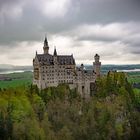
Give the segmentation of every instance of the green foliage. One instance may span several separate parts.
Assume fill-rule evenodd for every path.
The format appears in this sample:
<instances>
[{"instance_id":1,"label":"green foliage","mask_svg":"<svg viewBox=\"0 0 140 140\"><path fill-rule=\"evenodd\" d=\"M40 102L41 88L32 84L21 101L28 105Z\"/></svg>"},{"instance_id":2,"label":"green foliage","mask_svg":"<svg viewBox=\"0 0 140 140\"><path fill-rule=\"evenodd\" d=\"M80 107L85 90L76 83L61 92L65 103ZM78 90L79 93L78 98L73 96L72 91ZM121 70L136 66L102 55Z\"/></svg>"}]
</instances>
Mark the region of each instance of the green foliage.
<instances>
[{"instance_id":1,"label":"green foliage","mask_svg":"<svg viewBox=\"0 0 140 140\"><path fill-rule=\"evenodd\" d=\"M136 89L134 89L134 91L135 95L134 93L135 99L135 104L138 109L140 109L140 90Z\"/></svg>"},{"instance_id":2,"label":"green foliage","mask_svg":"<svg viewBox=\"0 0 140 140\"><path fill-rule=\"evenodd\" d=\"M39 95L34 94L32 97L32 105L35 112L37 116L39 121L41 122L43 120L45 111L45 104L41 98L42 97L37 96Z\"/></svg>"},{"instance_id":3,"label":"green foliage","mask_svg":"<svg viewBox=\"0 0 140 140\"><path fill-rule=\"evenodd\" d=\"M4 89L0 89L0 139L7 140L7 139L12 140L78 140L76 139L85 140L100 140L112 139L116 140L131 139L138 139L140 136L140 120L139 116L140 114L139 110L140 106L140 92L132 88L131 84L127 80L124 73L109 72L108 75L101 78L97 80L96 85L96 94L88 100L83 100L78 93L76 89L71 90L68 85L62 84L57 87L50 87L46 89L40 91L36 86L31 85L27 87L23 87Z\"/></svg>"},{"instance_id":4,"label":"green foliage","mask_svg":"<svg viewBox=\"0 0 140 140\"><path fill-rule=\"evenodd\" d=\"M106 77L105 75L104 77L97 80L97 91L96 96L103 98L104 98L111 95L117 95L121 94L122 95L126 95L127 97L129 91L129 96L130 94L133 98L133 90L130 83L128 82L126 77L125 74L126 73L109 72Z\"/></svg>"},{"instance_id":5,"label":"green foliage","mask_svg":"<svg viewBox=\"0 0 140 140\"><path fill-rule=\"evenodd\" d=\"M140 72L129 72L128 74L127 72L128 81L132 83L140 83Z\"/></svg>"}]
</instances>

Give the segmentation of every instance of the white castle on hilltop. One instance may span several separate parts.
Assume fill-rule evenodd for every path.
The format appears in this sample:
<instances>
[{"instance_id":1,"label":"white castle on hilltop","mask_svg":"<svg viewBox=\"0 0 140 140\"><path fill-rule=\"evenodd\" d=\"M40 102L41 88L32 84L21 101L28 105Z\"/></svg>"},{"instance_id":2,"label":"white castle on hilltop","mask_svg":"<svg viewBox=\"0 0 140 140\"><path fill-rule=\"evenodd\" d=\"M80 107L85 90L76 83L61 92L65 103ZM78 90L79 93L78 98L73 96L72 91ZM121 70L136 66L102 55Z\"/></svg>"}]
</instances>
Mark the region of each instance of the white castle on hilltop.
<instances>
[{"instance_id":1,"label":"white castle on hilltop","mask_svg":"<svg viewBox=\"0 0 140 140\"><path fill-rule=\"evenodd\" d=\"M57 86L60 84L64 83L68 84L71 89L73 88L77 88L78 92L85 98L89 97L94 91L94 87L96 78L100 76L100 72L101 62L99 61L100 57L97 53L94 57L95 61L94 63L93 61L93 69L91 70L86 70L83 64L82 63L80 67L76 67L75 60L73 57L73 55L58 55L56 49L54 49L54 54L49 54L49 47L48 42L46 37L45 36L43 51L44 49L44 53L42 54L37 54L37 51L35 57L33 60L33 74L34 72L33 80L33 84L37 85L39 89L44 89L48 87Z\"/></svg>"}]
</instances>

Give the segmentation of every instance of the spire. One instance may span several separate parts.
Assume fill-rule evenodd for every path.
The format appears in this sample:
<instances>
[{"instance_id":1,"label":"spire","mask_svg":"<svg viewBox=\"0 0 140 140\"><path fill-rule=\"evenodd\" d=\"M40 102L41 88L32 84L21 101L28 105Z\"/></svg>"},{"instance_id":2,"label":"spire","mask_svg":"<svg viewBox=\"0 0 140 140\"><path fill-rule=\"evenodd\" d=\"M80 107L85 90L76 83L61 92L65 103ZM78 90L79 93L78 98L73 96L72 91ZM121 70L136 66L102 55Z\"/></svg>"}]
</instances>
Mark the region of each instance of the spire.
<instances>
[{"instance_id":1,"label":"spire","mask_svg":"<svg viewBox=\"0 0 140 140\"><path fill-rule=\"evenodd\" d=\"M57 53L56 48L55 46L54 52L54 56L57 56Z\"/></svg>"},{"instance_id":2,"label":"spire","mask_svg":"<svg viewBox=\"0 0 140 140\"><path fill-rule=\"evenodd\" d=\"M45 35L44 46L48 47L48 43L47 38Z\"/></svg>"},{"instance_id":3,"label":"spire","mask_svg":"<svg viewBox=\"0 0 140 140\"><path fill-rule=\"evenodd\" d=\"M49 47L46 35L45 37L44 44L43 51L44 49L44 54L48 54L49 52Z\"/></svg>"}]
</instances>

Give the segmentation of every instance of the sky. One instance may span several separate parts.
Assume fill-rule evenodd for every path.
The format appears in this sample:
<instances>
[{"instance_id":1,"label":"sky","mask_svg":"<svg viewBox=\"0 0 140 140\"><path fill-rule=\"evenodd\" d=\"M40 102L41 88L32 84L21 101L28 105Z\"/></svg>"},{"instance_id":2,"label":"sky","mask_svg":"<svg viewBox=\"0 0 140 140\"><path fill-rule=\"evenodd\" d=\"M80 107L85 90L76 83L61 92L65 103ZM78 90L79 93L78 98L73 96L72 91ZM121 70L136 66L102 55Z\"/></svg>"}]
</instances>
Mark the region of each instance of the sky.
<instances>
[{"instance_id":1,"label":"sky","mask_svg":"<svg viewBox=\"0 0 140 140\"><path fill-rule=\"evenodd\" d=\"M46 34L50 48L48 52L53 53L55 46L58 54L65 54L69 55L73 54L77 64L83 63L86 64L92 64L94 60L94 54L99 53L102 64L140 64L140 0L0 0L0 64L27 65L32 65L32 61L35 56L36 50L39 54L43 53L43 43Z\"/></svg>"}]
</instances>

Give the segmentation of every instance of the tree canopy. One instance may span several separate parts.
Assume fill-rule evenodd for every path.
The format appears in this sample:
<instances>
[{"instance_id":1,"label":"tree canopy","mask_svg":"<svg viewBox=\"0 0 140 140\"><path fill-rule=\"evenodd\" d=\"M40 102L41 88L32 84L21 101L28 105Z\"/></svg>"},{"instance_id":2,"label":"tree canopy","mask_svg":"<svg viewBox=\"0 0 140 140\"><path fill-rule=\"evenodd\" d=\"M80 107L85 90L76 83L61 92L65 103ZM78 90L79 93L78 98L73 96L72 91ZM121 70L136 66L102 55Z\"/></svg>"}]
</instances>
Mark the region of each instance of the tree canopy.
<instances>
[{"instance_id":1,"label":"tree canopy","mask_svg":"<svg viewBox=\"0 0 140 140\"><path fill-rule=\"evenodd\" d=\"M89 100L84 99L78 94L76 89L71 90L68 85L62 84L57 87L50 87L44 90L40 90L35 86L31 85L28 87L22 87L5 89L1 89L0 94L0 139L5 140L78 140L76 139L85 140L103 140L110 139L115 140L128 139L138 139L140 136L140 92L133 90L132 85L128 82L124 73L110 72L107 75L97 79L96 84L95 92Z\"/></svg>"}]
</instances>

